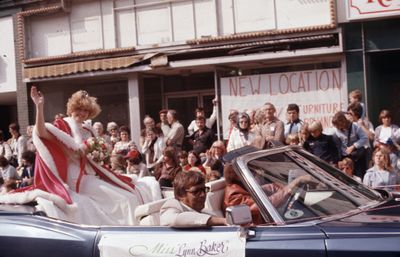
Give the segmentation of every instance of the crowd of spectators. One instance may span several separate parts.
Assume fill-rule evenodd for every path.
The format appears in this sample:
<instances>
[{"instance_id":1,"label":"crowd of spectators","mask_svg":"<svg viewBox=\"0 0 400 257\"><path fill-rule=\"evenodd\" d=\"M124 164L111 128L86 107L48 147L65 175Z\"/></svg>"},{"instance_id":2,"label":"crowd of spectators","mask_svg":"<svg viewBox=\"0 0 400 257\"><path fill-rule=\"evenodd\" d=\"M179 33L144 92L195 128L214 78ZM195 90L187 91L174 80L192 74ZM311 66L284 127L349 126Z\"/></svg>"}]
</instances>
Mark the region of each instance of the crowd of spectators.
<instances>
[{"instance_id":1,"label":"crowd of spectators","mask_svg":"<svg viewBox=\"0 0 400 257\"><path fill-rule=\"evenodd\" d=\"M99 122L93 123L93 130L96 136L104 139L111 155L109 162L104 164L115 173L133 177L155 176L161 186L172 187L175 177L182 172L195 171L200 172L204 177L206 182L224 177L224 163L222 157L227 152L249 145L261 148L267 148L270 142L278 142L289 145L299 145L311 153L342 170L347 174L371 187L385 187L393 189L398 182L397 174L399 170L398 160L400 147L398 143L400 135L399 127L391 122L390 110L382 110L379 116L381 124L375 129L367 117L360 90L354 90L349 95L349 104L347 110L337 112L332 118L333 132L327 135L320 121L315 120L308 124L301 120L298 104L289 104L286 109L287 120L283 121L276 116L276 109L273 103L268 102L256 109L248 110L231 110L228 117L229 121L229 135L227 140L218 139L213 128L217 117L217 101L213 100L214 109L210 117L205 117L204 108L197 108L194 113L194 118L186 130L180 122L176 110L160 110L158 123L150 116L144 117L139 143L131 140L129 127L111 121L106 124ZM28 126L25 136L21 135L18 124L14 123L9 125L10 138L6 140L2 131L0 131L0 172L2 192L7 192L16 188L32 185L34 176L35 146L32 140L33 126ZM62 118L62 114L58 114L56 118Z\"/></svg>"}]
</instances>

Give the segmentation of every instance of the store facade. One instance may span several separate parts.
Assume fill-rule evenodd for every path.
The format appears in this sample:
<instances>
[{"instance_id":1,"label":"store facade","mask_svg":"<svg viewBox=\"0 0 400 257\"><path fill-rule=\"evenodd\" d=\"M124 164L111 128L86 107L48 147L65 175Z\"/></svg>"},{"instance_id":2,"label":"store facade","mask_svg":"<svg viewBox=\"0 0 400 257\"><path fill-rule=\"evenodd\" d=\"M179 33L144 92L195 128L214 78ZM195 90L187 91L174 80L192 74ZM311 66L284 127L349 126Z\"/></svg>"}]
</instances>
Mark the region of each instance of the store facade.
<instances>
[{"instance_id":1,"label":"store facade","mask_svg":"<svg viewBox=\"0 0 400 257\"><path fill-rule=\"evenodd\" d=\"M195 107L202 106L209 115L212 110L212 99L217 95L219 99L219 113L218 132L222 137L227 111L231 108L243 109L255 108L267 102L272 102L278 107L281 118L285 118L283 109L287 103L296 102L303 106L301 115L305 117L316 117L328 123L335 110L342 108L347 104L347 72L343 49L343 31L337 26L335 1L254 1L252 6L241 0L173 1L101 1L56 1L52 4L31 6L18 14L19 39L17 49L22 57L23 68L22 72L26 95L32 85L36 85L46 94L45 120L51 120L55 114L64 112L66 102L71 93L79 89L84 89L98 98L103 111L97 120L104 122L113 121L131 126L133 139L138 139L142 120L146 114L158 120L158 110L165 108L178 109L183 124L187 125L193 119ZM33 109L28 100L29 112L27 123L33 123ZM248 98L228 98L228 91L242 97L245 93ZM256 99L254 93L258 86L261 90ZM274 82L270 83L267 78L271 77Z\"/></svg>"},{"instance_id":2,"label":"store facade","mask_svg":"<svg viewBox=\"0 0 400 257\"><path fill-rule=\"evenodd\" d=\"M387 109L391 111L393 118L393 123L400 124L400 104L398 100L400 97L400 67L398 63L400 55L400 7L398 1L378 0L361 1L359 0L349 0L338 3L338 16L339 26L343 29L344 47L344 51L346 60L348 85L349 90L358 89L362 90L368 111L368 116L375 126L379 125L378 117L379 113L382 109Z\"/></svg>"}]
</instances>

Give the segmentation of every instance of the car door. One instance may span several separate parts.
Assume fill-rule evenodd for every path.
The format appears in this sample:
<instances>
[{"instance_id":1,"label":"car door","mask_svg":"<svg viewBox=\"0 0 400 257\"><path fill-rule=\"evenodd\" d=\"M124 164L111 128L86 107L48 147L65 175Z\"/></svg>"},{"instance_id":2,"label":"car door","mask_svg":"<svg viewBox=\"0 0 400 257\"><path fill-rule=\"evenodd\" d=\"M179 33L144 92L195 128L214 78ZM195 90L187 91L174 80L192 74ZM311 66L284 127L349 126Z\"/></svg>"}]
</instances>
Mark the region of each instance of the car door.
<instances>
[{"instance_id":1,"label":"car door","mask_svg":"<svg viewBox=\"0 0 400 257\"><path fill-rule=\"evenodd\" d=\"M241 256L239 252L245 247L245 257L268 256L283 256L288 257L292 256L325 257L324 234L315 226L281 226L265 227L261 226L253 228L242 228L235 226L231 227L192 228L180 229L165 227L110 227L102 228L96 241L95 256L111 257L118 256L178 256L182 257L199 256ZM233 242L229 240L229 236L233 234L242 235L242 241L237 241ZM108 249L103 248L103 243L105 237L114 241L108 245ZM233 255L226 255L225 249L231 248ZM194 242L195 247L190 246L189 241ZM220 238L219 242L215 237ZM226 243L221 245L221 241Z\"/></svg>"},{"instance_id":2,"label":"car door","mask_svg":"<svg viewBox=\"0 0 400 257\"><path fill-rule=\"evenodd\" d=\"M65 257L70 256L89 257L93 256L93 248L98 228L93 226L82 226L45 217L42 217L29 214L9 213L0 213L0 257L15 257L19 256L30 257Z\"/></svg>"},{"instance_id":3,"label":"car door","mask_svg":"<svg viewBox=\"0 0 400 257\"><path fill-rule=\"evenodd\" d=\"M284 225L280 226L259 226L249 230L249 237L246 244L246 257L262 257L260 256L289 257L293 256L300 257L302 256L307 257L325 257L326 253L324 241L326 237L322 231L317 227L313 225L307 226L287 226Z\"/></svg>"},{"instance_id":4,"label":"car door","mask_svg":"<svg viewBox=\"0 0 400 257\"><path fill-rule=\"evenodd\" d=\"M390 257L399 256L400 248L400 234L399 230L400 226L398 219L395 215L375 215L372 211L367 214L363 213L349 217L339 221L334 221L320 224L319 226L325 231L328 237L326 241L326 247L330 257L352 256L353 257ZM391 211L393 210L387 209L385 209Z\"/></svg>"}]
</instances>

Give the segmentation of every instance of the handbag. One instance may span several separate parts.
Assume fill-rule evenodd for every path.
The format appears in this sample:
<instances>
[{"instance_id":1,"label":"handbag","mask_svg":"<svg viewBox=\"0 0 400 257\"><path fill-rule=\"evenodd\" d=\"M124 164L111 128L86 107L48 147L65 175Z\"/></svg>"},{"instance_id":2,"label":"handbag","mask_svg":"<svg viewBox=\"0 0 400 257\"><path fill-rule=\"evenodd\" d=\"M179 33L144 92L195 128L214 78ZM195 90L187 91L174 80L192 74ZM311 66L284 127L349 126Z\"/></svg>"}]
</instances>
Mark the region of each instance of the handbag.
<instances>
[{"instance_id":1,"label":"handbag","mask_svg":"<svg viewBox=\"0 0 400 257\"><path fill-rule=\"evenodd\" d=\"M18 163L18 159L14 156L12 156L9 161L8 161L10 165L16 168L19 166Z\"/></svg>"}]
</instances>

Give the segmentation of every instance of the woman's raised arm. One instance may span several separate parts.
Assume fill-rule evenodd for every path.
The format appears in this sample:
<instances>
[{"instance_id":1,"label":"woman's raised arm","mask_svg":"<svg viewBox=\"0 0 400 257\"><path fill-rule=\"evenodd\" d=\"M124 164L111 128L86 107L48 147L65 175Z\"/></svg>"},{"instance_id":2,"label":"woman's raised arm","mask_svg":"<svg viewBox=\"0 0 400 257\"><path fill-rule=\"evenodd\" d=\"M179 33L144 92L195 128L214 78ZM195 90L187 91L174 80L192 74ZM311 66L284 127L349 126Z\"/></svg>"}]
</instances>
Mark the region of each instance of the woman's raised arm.
<instances>
[{"instance_id":1,"label":"woman's raised arm","mask_svg":"<svg viewBox=\"0 0 400 257\"><path fill-rule=\"evenodd\" d=\"M44 102L44 97L42 93L34 86L31 89L31 98L33 101L36 107L36 116L35 125L38 136L42 138L49 139L53 139L53 136L47 130L45 126L43 110Z\"/></svg>"}]
</instances>

